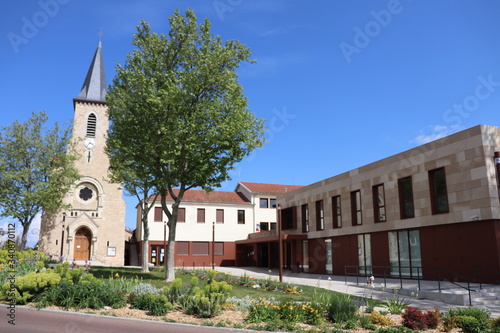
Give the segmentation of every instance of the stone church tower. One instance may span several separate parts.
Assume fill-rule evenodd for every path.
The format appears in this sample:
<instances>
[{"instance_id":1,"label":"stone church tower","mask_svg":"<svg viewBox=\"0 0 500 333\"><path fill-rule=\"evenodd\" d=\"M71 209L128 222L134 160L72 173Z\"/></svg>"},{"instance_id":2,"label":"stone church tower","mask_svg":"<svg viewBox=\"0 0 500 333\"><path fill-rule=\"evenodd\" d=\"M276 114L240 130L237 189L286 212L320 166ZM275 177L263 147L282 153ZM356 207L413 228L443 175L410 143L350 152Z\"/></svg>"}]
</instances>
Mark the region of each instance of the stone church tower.
<instances>
[{"instance_id":1,"label":"stone church tower","mask_svg":"<svg viewBox=\"0 0 500 333\"><path fill-rule=\"evenodd\" d=\"M107 87L102 54L101 42L100 41L80 92L74 100L74 116L73 139L76 143L80 158L76 162L76 166L82 177L68 193L65 202L70 205L71 209L67 211L61 211L54 217L42 216L42 220L40 240L40 250L57 257L62 256L64 260L85 260L106 265L118 266L124 264L125 230L125 203L122 197L122 190L119 184L113 184L108 181L109 160L104 150L109 123L105 99Z\"/></svg>"}]
</instances>

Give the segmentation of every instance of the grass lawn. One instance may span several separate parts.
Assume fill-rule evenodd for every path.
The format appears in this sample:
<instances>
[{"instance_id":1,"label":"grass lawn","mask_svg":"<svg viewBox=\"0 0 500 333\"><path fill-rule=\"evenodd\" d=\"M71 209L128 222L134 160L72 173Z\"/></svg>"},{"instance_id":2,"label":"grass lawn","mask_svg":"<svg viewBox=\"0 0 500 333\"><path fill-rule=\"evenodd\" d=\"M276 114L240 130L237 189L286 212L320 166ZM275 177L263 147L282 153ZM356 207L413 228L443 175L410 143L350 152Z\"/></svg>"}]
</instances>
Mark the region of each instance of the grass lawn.
<instances>
[{"instance_id":1,"label":"grass lawn","mask_svg":"<svg viewBox=\"0 0 500 333\"><path fill-rule=\"evenodd\" d=\"M230 295L238 298L242 298L247 295L254 299L274 297L277 300L303 302L311 301L316 287L308 286L300 286L299 288L303 292L295 294L283 292L269 291L261 289L256 289L249 287L237 285L234 285ZM165 281L165 272L160 270L154 270L148 273L142 273L140 269L136 268L99 267L92 267L92 273L95 277L102 278L108 278L118 273L120 277L130 278L134 279L136 278L160 288L167 285ZM182 279L183 283L189 283L192 277L191 275L181 274L176 274L176 277ZM334 291L323 291L328 292L335 293ZM204 282L200 280L199 282Z\"/></svg>"}]
</instances>

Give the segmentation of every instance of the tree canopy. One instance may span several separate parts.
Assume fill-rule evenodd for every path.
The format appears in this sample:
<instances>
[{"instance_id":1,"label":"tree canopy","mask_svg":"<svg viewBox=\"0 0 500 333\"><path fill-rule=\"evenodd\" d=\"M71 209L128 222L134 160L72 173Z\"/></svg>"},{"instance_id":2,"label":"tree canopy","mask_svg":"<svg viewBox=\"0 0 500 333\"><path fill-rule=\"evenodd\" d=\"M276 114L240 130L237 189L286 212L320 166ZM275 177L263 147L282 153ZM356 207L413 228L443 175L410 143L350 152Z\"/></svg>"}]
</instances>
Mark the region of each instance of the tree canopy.
<instances>
[{"instance_id":1,"label":"tree canopy","mask_svg":"<svg viewBox=\"0 0 500 333\"><path fill-rule=\"evenodd\" d=\"M54 212L63 207L63 198L75 181L80 177L74 165L77 156L70 141L71 127L60 128L57 122L49 129L45 125L48 119L44 111L39 113L32 113L32 117L22 123L15 121L11 126L3 127L0 131L0 216L13 218L21 223L23 228L21 247L25 248L29 228L34 218L43 209L45 213Z\"/></svg>"},{"instance_id":2,"label":"tree canopy","mask_svg":"<svg viewBox=\"0 0 500 333\"><path fill-rule=\"evenodd\" d=\"M133 40L134 50L127 56L125 64L116 66L116 74L107 96L111 124L107 144L107 149L112 165L133 170L135 174L151 177L155 188L161 196L162 207L168 218L169 238L167 253L167 280L173 279L173 251L178 206L185 191L192 188L202 188L208 192L230 178L229 171L250 152L263 144L264 124L248 108L248 102L239 83L236 71L242 61L250 61L250 50L238 41L230 40L223 43L220 37L210 33L211 24L207 18L199 25L194 11L187 10L184 17L177 9L169 19L170 29L168 35L151 32L149 23L142 21ZM166 205L167 195L175 202L171 208Z\"/></svg>"}]
</instances>

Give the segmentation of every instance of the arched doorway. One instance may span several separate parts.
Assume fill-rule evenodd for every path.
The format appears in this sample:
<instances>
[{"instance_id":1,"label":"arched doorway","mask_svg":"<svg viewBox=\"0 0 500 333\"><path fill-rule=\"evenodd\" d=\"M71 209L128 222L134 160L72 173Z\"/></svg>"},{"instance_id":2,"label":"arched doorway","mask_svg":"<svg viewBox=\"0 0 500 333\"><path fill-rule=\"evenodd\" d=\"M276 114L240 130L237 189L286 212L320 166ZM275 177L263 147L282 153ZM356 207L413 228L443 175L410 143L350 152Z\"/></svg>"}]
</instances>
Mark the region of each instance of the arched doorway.
<instances>
[{"instance_id":1,"label":"arched doorway","mask_svg":"<svg viewBox=\"0 0 500 333\"><path fill-rule=\"evenodd\" d=\"M90 255L91 237L92 239L91 232L87 227L81 227L76 231L75 236L74 259L75 260L90 260Z\"/></svg>"}]
</instances>

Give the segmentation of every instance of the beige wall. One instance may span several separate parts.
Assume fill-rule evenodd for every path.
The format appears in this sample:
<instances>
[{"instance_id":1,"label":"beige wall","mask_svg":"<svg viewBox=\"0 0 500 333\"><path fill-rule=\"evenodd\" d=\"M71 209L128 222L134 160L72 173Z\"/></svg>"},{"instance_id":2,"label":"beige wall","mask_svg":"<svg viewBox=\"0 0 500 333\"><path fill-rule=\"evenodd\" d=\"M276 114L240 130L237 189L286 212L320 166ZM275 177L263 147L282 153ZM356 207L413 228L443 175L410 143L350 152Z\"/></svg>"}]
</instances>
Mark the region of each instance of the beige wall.
<instances>
[{"instance_id":1,"label":"beige wall","mask_svg":"<svg viewBox=\"0 0 500 333\"><path fill-rule=\"evenodd\" d=\"M80 156L75 165L83 177L67 195L65 203L70 205L73 209L59 212L55 217L51 218L44 216L41 229L40 249L55 256L61 256L61 250L60 241L64 242L62 256L67 260L73 260L75 247L75 232L82 227L88 228L91 232L91 260L98 261L104 264L115 266L123 265L124 259L125 202L122 197L122 190L119 184L109 183L108 178L109 160L104 150L107 132L109 124L106 113L107 107L103 104L76 102L73 137ZM95 147L91 149L85 148L84 143L88 116L91 112L97 115L96 126ZM92 189L92 198L85 200L80 198L80 190L85 187ZM115 248L114 255L110 255L108 248ZM64 230L64 240L61 235ZM89 162L89 152L91 157Z\"/></svg>"},{"instance_id":2,"label":"beige wall","mask_svg":"<svg viewBox=\"0 0 500 333\"><path fill-rule=\"evenodd\" d=\"M495 170L493 160L494 151L500 151L500 128L481 125L395 155L279 196L279 203L285 208L297 205L297 221L300 230L301 220L301 204L309 203L310 227L309 238L325 237L341 235L367 233L386 230L414 228L442 224L500 218L500 210ZM430 196L428 171L440 167L445 168L450 213L432 215ZM400 215L398 187L398 179L408 176L412 176L415 213L415 218L401 220ZM374 223L372 186L384 183L387 221L379 223ZM352 226L350 192L360 189L362 197L362 226ZM342 215L342 228L332 228L331 196L341 195ZM318 199L324 201L325 231L316 231L316 220L315 203Z\"/></svg>"}]
</instances>

